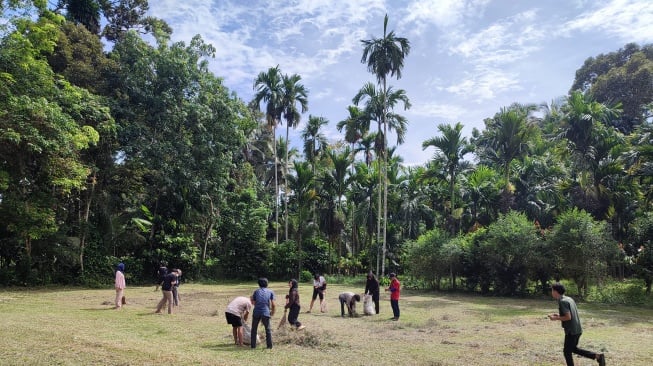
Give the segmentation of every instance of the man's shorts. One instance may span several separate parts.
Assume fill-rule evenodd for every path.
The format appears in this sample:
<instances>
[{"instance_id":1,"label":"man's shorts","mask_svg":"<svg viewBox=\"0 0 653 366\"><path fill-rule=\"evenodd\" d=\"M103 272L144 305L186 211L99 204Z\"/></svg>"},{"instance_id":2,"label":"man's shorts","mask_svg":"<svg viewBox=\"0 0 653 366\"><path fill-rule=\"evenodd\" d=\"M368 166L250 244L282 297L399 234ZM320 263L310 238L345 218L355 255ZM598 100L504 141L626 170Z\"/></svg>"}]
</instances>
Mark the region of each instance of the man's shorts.
<instances>
[{"instance_id":1,"label":"man's shorts","mask_svg":"<svg viewBox=\"0 0 653 366\"><path fill-rule=\"evenodd\" d=\"M227 323L232 325L234 328L243 326L242 319L242 318L234 314L227 312L225 312Z\"/></svg>"}]
</instances>

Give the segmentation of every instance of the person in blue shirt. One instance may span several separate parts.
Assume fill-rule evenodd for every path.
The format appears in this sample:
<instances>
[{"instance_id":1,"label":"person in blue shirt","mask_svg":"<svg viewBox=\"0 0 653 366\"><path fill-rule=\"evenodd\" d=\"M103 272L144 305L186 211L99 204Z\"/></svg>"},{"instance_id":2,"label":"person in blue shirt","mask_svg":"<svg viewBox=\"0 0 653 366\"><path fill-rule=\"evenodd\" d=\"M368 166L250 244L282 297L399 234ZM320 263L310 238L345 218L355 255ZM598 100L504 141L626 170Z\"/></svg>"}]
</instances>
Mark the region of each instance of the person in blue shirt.
<instances>
[{"instance_id":1,"label":"person in blue shirt","mask_svg":"<svg viewBox=\"0 0 653 366\"><path fill-rule=\"evenodd\" d=\"M251 299L253 306L253 315L250 344L252 349L256 348L257 329L260 322L265 327L266 337L266 344L268 349L272 349L272 337L270 323L270 318L274 315L276 306L275 303L275 295L273 291L267 288L268 284L268 280L265 278L260 278L258 281L259 288L252 294Z\"/></svg>"}]
</instances>

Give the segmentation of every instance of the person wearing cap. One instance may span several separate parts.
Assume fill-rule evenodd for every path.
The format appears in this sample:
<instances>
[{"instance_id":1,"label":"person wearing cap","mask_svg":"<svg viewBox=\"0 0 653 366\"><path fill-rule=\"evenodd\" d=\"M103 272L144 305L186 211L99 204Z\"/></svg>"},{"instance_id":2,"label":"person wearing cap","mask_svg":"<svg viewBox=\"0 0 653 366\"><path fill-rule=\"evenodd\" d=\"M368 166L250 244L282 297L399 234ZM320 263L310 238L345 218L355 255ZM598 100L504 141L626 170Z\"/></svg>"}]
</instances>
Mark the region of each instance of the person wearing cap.
<instances>
[{"instance_id":1,"label":"person wearing cap","mask_svg":"<svg viewBox=\"0 0 653 366\"><path fill-rule=\"evenodd\" d=\"M374 271L369 271L367 277L365 289L364 294L368 295L368 294L372 296L372 301L374 302L376 314L379 314L379 307L380 291L379 282L373 272Z\"/></svg>"},{"instance_id":2,"label":"person wearing cap","mask_svg":"<svg viewBox=\"0 0 653 366\"><path fill-rule=\"evenodd\" d=\"M389 287L385 288L385 291L390 291L391 294L390 297L391 306L393 311L393 318L390 319L398 322L400 315L399 303L400 293L400 283L397 278L395 273L390 273L389 276L391 282Z\"/></svg>"},{"instance_id":3,"label":"person wearing cap","mask_svg":"<svg viewBox=\"0 0 653 366\"><path fill-rule=\"evenodd\" d=\"M265 278L260 278L258 281L259 288L255 290L251 297L251 301L254 307L251 334L251 339L250 344L252 349L256 348L257 332L258 325L261 322L265 328L266 336L266 344L268 349L272 349L272 335L270 325L270 318L274 315L276 306L275 303L275 295L273 291L267 288L268 284L268 280Z\"/></svg>"},{"instance_id":4,"label":"person wearing cap","mask_svg":"<svg viewBox=\"0 0 653 366\"><path fill-rule=\"evenodd\" d=\"M115 309L121 309L122 305L122 301L124 294L124 289L126 288L126 284L125 280L124 271L125 266L124 263L119 263L116 268L115 278L114 285L116 293L115 300Z\"/></svg>"},{"instance_id":5,"label":"person wearing cap","mask_svg":"<svg viewBox=\"0 0 653 366\"><path fill-rule=\"evenodd\" d=\"M565 286L559 283L555 283L552 287L552 297L558 301L559 313L553 313L548 315L549 319L553 321L560 321L565 333L563 353L568 366L574 366L573 352L583 357L593 359L601 366L605 366L605 357L603 353L598 353L578 348L579 340L582 334L582 328L575 301L571 297L564 295L565 291Z\"/></svg>"}]
</instances>

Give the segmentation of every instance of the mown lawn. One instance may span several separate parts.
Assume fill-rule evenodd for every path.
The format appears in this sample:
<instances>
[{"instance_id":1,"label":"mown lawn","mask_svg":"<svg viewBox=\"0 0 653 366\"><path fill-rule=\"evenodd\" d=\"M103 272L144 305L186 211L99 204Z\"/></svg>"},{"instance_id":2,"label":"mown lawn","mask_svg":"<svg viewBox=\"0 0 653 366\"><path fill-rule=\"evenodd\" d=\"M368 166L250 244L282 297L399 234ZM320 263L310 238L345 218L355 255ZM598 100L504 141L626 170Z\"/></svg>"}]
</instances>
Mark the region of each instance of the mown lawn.
<instances>
[{"instance_id":1,"label":"mown lawn","mask_svg":"<svg viewBox=\"0 0 653 366\"><path fill-rule=\"evenodd\" d=\"M558 309L554 299L513 299L404 291L400 302L402 319L396 323L389 320L392 315L387 295L382 293L381 315L341 318L337 295L343 291L361 292L362 288L330 283L328 293L328 312L306 314L311 294L311 284L299 284L303 309L300 319L308 328L298 332L277 328L283 309L272 318L274 349L239 347L233 345L231 330L223 317L227 302L237 295L249 296L257 286L253 283L235 283L215 285L185 284L180 287L181 305L173 316L153 313L161 294L152 287L128 287L126 293L128 304L120 311L112 309L113 289L48 288L44 289L0 289L0 326L5 332L0 353L0 365L313 365L563 365L562 347L563 333L559 323L549 321L545 315ZM578 303L585 332L580 342L581 347L605 352L609 365L653 365L653 309ZM282 305L287 289L286 283L270 284ZM577 358L576 365L596 365L591 360Z\"/></svg>"}]
</instances>

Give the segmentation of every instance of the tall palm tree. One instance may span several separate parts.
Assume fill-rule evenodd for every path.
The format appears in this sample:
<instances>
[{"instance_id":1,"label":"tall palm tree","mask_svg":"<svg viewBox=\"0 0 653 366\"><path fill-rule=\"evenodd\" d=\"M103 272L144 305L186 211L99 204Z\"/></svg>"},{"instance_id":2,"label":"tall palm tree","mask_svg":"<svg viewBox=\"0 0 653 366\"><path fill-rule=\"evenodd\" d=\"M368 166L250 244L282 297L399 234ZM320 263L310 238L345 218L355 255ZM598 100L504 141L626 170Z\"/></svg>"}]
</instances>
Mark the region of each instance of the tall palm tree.
<instances>
[{"instance_id":1,"label":"tall palm tree","mask_svg":"<svg viewBox=\"0 0 653 366\"><path fill-rule=\"evenodd\" d=\"M301 136L304 141L304 155L306 160L310 162L313 168L313 174L315 175L316 159L325 152L328 143L326 137L321 129L329 123L329 122L326 118L309 115L309 119L307 124L302 132Z\"/></svg>"},{"instance_id":2,"label":"tall palm tree","mask_svg":"<svg viewBox=\"0 0 653 366\"><path fill-rule=\"evenodd\" d=\"M537 108L535 105L526 105L514 104L507 108L504 107L491 119L486 120L486 129L478 144L483 147L481 153L502 166L504 181L506 191L512 191L510 167L513 160L523 156L529 152L529 144L537 132L536 124L532 114Z\"/></svg>"},{"instance_id":3,"label":"tall palm tree","mask_svg":"<svg viewBox=\"0 0 653 366\"><path fill-rule=\"evenodd\" d=\"M298 220L297 237L297 257L298 261L297 266L297 276L301 275L302 263L302 247L303 237L304 219L308 216L306 211L311 204L318 199L313 182L315 178L312 172L308 162L302 162L294 161L294 168L295 174L289 174L286 178L290 187L293 192L293 199L297 205Z\"/></svg>"},{"instance_id":4,"label":"tall palm tree","mask_svg":"<svg viewBox=\"0 0 653 366\"><path fill-rule=\"evenodd\" d=\"M438 129L443 135L434 137L424 141L422 145L423 150L429 147L433 147L437 150L433 160L441 160L447 172L450 190L450 213L452 217L455 209L455 187L456 177L462 165L462 160L467 153L472 152L472 147L468 143L466 138L462 137L462 131L463 125L458 121L454 126L443 124L438 125ZM455 229L452 224L452 231Z\"/></svg>"},{"instance_id":5,"label":"tall palm tree","mask_svg":"<svg viewBox=\"0 0 653 366\"><path fill-rule=\"evenodd\" d=\"M378 90L373 83L366 83L351 101L356 105L364 102L364 112L370 119L377 121L377 131L375 143L376 154L380 172L379 177L379 187L377 225L377 243L383 242L381 259L381 272L383 275L385 268L385 262L387 223L387 157L387 139L386 137L388 129L394 130L397 136L397 144L403 143L405 137L407 121L404 117L393 112L395 107L398 103L402 102L405 110L411 106L404 90L400 89L395 91L392 87L386 89Z\"/></svg>"},{"instance_id":6,"label":"tall palm tree","mask_svg":"<svg viewBox=\"0 0 653 366\"><path fill-rule=\"evenodd\" d=\"M254 104L260 109L262 102L266 103L265 110L266 121L268 126L271 130L271 139L273 140L274 166L274 195L275 221L276 245L279 241L279 236L278 223L279 225L278 212L279 211L278 202L279 193L278 184L277 163L278 159L276 144L276 127L281 120L282 110L281 105L283 93L282 75L278 65L275 67L269 68L267 72L260 72L254 82L253 89L256 91L254 99Z\"/></svg>"},{"instance_id":7,"label":"tall palm tree","mask_svg":"<svg viewBox=\"0 0 653 366\"><path fill-rule=\"evenodd\" d=\"M283 117L286 121L286 140L287 142L285 156L285 167L289 166L288 156L289 134L289 129L294 128L299 124L301 117L301 113L307 112L308 106L308 101L307 96L308 92L304 85L300 84L301 76L294 74L292 75L283 75L282 80L282 95L280 105ZM285 240L288 240L288 218L287 199L284 199L285 217L284 216L285 226ZM287 189L287 184L284 184L284 189L286 193L286 198L288 195ZM287 178L288 174L286 169L285 175ZM296 107L299 103L299 109Z\"/></svg>"},{"instance_id":8,"label":"tall palm tree","mask_svg":"<svg viewBox=\"0 0 653 366\"><path fill-rule=\"evenodd\" d=\"M387 75L396 76L397 80L401 78L401 74L404 64L404 60L410 51L410 42L405 38L396 36L394 31L387 32L388 15L386 14L384 20L383 38L374 38L367 40L361 40L364 48L361 63L367 64L368 71L375 75L385 94L389 94L387 91ZM386 168L387 160L386 154L383 153L382 158L383 160L382 167L384 199L383 222L383 258L381 274L384 275L385 265L386 238L387 226L387 187L385 183L387 176ZM387 145L387 134L386 115L388 108L387 103L388 101L384 99L382 103L382 112L380 123L383 127L383 135L382 133L384 151Z\"/></svg>"}]
</instances>

